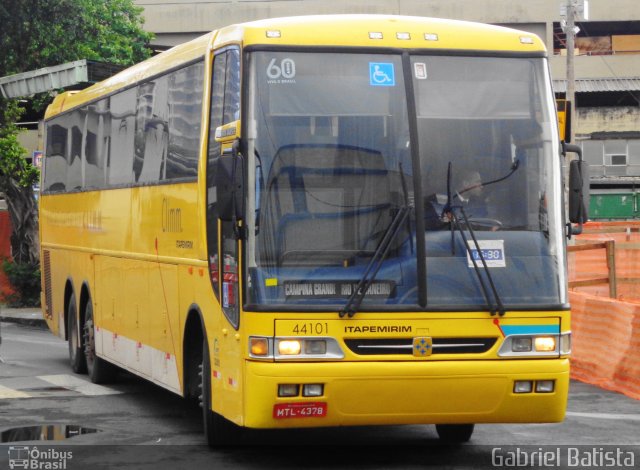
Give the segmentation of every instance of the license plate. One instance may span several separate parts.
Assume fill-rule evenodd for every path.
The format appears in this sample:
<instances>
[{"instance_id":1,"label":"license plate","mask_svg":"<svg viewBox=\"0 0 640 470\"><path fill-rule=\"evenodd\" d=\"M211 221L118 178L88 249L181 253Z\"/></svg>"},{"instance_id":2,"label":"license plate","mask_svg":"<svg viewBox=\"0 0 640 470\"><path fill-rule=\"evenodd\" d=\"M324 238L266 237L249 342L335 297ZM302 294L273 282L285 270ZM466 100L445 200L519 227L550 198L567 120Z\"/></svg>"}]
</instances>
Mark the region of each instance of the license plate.
<instances>
[{"instance_id":1,"label":"license plate","mask_svg":"<svg viewBox=\"0 0 640 470\"><path fill-rule=\"evenodd\" d=\"M283 403L274 405L273 412L273 418L278 419L305 418L321 418L326 416L327 412L327 403L323 402L304 403Z\"/></svg>"}]
</instances>

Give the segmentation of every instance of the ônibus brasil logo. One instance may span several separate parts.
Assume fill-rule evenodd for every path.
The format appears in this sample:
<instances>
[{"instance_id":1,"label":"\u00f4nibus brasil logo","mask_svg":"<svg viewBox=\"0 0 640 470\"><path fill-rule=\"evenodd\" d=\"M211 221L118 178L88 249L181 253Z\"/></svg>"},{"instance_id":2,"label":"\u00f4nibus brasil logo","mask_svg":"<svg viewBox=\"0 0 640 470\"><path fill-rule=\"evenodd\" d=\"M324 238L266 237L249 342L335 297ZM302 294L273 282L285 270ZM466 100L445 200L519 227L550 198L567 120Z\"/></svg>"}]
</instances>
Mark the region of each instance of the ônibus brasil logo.
<instances>
[{"instance_id":1,"label":"\u00f4nibus brasil logo","mask_svg":"<svg viewBox=\"0 0 640 470\"><path fill-rule=\"evenodd\" d=\"M71 451L61 451L54 449L39 450L37 447L30 448L29 446L10 446L8 450L9 466L11 470L16 469L51 470L64 470L68 468L66 463L73 458Z\"/></svg>"}]
</instances>

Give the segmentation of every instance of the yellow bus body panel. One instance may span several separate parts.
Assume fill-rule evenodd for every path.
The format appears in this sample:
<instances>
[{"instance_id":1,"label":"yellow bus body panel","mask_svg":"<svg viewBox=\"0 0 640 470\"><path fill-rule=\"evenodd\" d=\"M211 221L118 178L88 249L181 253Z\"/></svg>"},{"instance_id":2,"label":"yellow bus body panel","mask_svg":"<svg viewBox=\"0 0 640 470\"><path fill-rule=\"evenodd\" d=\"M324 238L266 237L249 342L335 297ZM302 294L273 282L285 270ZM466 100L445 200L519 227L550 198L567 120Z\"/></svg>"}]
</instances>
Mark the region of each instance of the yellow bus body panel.
<instances>
[{"instance_id":1,"label":"yellow bus body panel","mask_svg":"<svg viewBox=\"0 0 640 470\"><path fill-rule=\"evenodd\" d=\"M262 20L238 25L229 29L221 29L216 44L224 44L228 35L230 41L241 36L245 46L257 44L280 45L358 47L378 47L463 50L472 51L510 51L519 52L546 51L544 43L534 34L503 27L462 21L407 16L361 15L326 15L272 19ZM280 31L280 38L267 38L265 31ZM369 33L382 33L382 39L371 39ZM409 39L398 39L398 33L409 33ZM430 41L424 35L429 35Z\"/></svg>"},{"instance_id":2,"label":"yellow bus body panel","mask_svg":"<svg viewBox=\"0 0 640 470\"><path fill-rule=\"evenodd\" d=\"M532 422L558 422L564 419L569 383L569 361L567 357L529 358L499 357L498 353L503 337L500 327L522 325L558 326L558 332L567 333L571 330L567 311L545 312L509 312L503 317L493 317L486 312L426 313L361 313L350 319L337 317L337 313L317 314L273 314L244 312L243 317L243 336L289 337L328 337L336 339L344 354L344 359L324 362L260 361L251 358L245 361L244 412L233 419L237 424L260 428L308 427L386 424ZM440 338L497 338L494 346L484 353L462 354L436 354L426 357L415 357L411 355L356 355L344 342L349 339L372 339L411 338L421 336ZM323 417L284 419L274 417L274 406L281 404L319 403L326 403L327 415ZM320 397L278 397L278 384L324 384L324 395ZM515 380L537 381L550 379L555 382L555 392L518 394L513 392ZM220 370L221 380L225 380L225 372Z\"/></svg>"},{"instance_id":3,"label":"yellow bus body panel","mask_svg":"<svg viewBox=\"0 0 640 470\"><path fill-rule=\"evenodd\" d=\"M470 360L407 362L288 363L268 363L246 362L246 426L260 428L340 426L382 424L559 422L564 419L569 383L569 362L567 358L547 360L474 361ZM287 419L275 419L273 410L276 403L327 403L327 417ZM277 385L283 383L323 383L325 396L301 399L276 398ZM513 394L514 380L555 380L554 393Z\"/></svg>"}]
</instances>

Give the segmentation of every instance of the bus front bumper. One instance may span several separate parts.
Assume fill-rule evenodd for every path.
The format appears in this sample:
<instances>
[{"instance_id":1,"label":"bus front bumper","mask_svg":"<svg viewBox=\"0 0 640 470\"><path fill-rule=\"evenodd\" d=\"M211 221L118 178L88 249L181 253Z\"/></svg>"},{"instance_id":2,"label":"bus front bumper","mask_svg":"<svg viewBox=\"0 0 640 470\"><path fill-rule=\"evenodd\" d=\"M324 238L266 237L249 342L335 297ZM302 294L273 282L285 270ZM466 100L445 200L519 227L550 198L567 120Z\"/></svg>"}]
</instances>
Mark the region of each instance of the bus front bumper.
<instances>
[{"instance_id":1,"label":"bus front bumper","mask_svg":"<svg viewBox=\"0 0 640 470\"><path fill-rule=\"evenodd\" d=\"M559 422L564 419L569 385L569 359L460 361L387 362L272 363L247 361L244 389L244 427L259 428L312 427L398 424L489 423L540 423ZM300 385L300 395L293 397L277 397L280 384ZM303 384L323 384L323 395L315 397L302 397ZM532 391L521 393L515 393L515 382L531 382ZM536 384L548 383L554 382L554 391L536 391Z\"/></svg>"}]
</instances>

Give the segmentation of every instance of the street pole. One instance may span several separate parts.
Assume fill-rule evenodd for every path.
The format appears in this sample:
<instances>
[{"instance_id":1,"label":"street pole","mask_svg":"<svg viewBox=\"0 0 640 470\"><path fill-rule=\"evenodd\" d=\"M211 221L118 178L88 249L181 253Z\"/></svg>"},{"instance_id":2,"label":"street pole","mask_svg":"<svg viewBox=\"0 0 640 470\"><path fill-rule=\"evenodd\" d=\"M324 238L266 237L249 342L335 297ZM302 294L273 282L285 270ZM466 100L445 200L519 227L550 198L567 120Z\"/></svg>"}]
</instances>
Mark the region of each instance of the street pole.
<instances>
[{"instance_id":1,"label":"street pole","mask_svg":"<svg viewBox=\"0 0 640 470\"><path fill-rule=\"evenodd\" d=\"M575 83L574 60L575 43L574 39L575 35L575 0L567 0L567 6L566 10L567 16L566 28L565 32L566 38L567 57L566 66L566 77L567 81L566 88L566 100L571 104L572 110L572 123L570 133L565 139L572 143L575 143L575 130L577 122L577 106L575 100Z\"/></svg>"}]
</instances>

